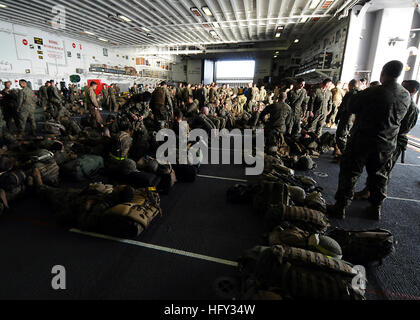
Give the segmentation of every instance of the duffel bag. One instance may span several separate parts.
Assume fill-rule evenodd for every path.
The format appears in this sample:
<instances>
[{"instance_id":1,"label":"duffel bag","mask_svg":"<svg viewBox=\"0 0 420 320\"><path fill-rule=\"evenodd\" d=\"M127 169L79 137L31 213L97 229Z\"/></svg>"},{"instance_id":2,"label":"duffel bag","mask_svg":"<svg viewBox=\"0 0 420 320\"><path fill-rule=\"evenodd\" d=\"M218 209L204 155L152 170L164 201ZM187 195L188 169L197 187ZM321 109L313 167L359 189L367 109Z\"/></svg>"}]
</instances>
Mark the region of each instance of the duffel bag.
<instances>
[{"instance_id":1,"label":"duffel bag","mask_svg":"<svg viewBox=\"0 0 420 320\"><path fill-rule=\"evenodd\" d=\"M267 226L271 229L279 225L283 227L287 228L291 226L295 226L303 230L308 232L315 233L324 234L330 225L327 216L322 212L302 207L282 205L278 205L270 207L266 214L265 219Z\"/></svg>"},{"instance_id":2,"label":"duffel bag","mask_svg":"<svg viewBox=\"0 0 420 320\"><path fill-rule=\"evenodd\" d=\"M342 248L343 252L343 258L355 264L368 265L377 262L382 263L384 258L390 255L395 250L394 245L394 237L390 231L383 229L364 230L360 231L352 230L347 230L336 228L328 233L328 236L336 240Z\"/></svg>"},{"instance_id":3,"label":"duffel bag","mask_svg":"<svg viewBox=\"0 0 420 320\"><path fill-rule=\"evenodd\" d=\"M77 159L72 161L68 162L62 166L63 173L77 181L83 181L91 179L102 169L104 168L104 161L101 156L93 155L84 155Z\"/></svg>"},{"instance_id":4,"label":"duffel bag","mask_svg":"<svg viewBox=\"0 0 420 320\"><path fill-rule=\"evenodd\" d=\"M71 135L77 135L82 131L79 125L73 120L62 120L61 122L62 124L65 128L67 132Z\"/></svg>"},{"instance_id":5,"label":"duffel bag","mask_svg":"<svg viewBox=\"0 0 420 320\"><path fill-rule=\"evenodd\" d=\"M176 174L174 170L173 169L171 164L167 164L169 165L160 165L159 169L158 170L158 175L160 176L161 180L158 186L158 190L164 194L169 194L170 191L177 181Z\"/></svg>"},{"instance_id":6,"label":"duffel bag","mask_svg":"<svg viewBox=\"0 0 420 320\"><path fill-rule=\"evenodd\" d=\"M274 287L278 288L278 293L282 296L297 299L340 300L365 300L365 287L361 285L357 286L353 286L354 278L366 276L360 274L358 270L349 263L342 260L331 258L323 254L298 248L282 245L278 245L271 247L257 247L247 252L239 261L239 268L245 275L256 278L259 283L265 288Z\"/></svg>"},{"instance_id":7,"label":"duffel bag","mask_svg":"<svg viewBox=\"0 0 420 320\"><path fill-rule=\"evenodd\" d=\"M59 173L60 169L55 160L51 160L47 162L37 162L34 167L39 169L42 179L43 183L55 186L59 184Z\"/></svg>"},{"instance_id":8,"label":"duffel bag","mask_svg":"<svg viewBox=\"0 0 420 320\"><path fill-rule=\"evenodd\" d=\"M184 165L178 164L180 165L173 165L173 168L175 172L177 181L185 183L191 183L195 182L197 175L198 168L196 166L188 165Z\"/></svg>"},{"instance_id":9,"label":"duffel bag","mask_svg":"<svg viewBox=\"0 0 420 320\"><path fill-rule=\"evenodd\" d=\"M46 121L44 125L44 131L47 133L51 134L60 135L61 133L66 131L66 128L62 125L59 123L54 122L50 121Z\"/></svg>"}]
</instances>

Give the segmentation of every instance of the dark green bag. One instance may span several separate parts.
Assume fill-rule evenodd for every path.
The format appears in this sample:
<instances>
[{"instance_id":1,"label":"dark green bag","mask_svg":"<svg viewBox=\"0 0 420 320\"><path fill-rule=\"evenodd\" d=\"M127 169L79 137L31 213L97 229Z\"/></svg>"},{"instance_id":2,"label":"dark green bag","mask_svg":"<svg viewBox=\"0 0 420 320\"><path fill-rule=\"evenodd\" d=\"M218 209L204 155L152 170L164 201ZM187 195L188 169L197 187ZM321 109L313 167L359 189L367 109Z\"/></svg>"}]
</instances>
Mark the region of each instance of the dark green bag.
<instances>
[{"instance_id":1,"label":"dark green bag","mask_svg":"<svg viewBox=\"0 0 420 320\"><path fill-rule=\"evenodd\" d=\"M383 259L391 254L395 250L394 245L394 239L392 234L389 230L382 229L364 230L360 231L352 230L347 230L336 228L328 233L328 236L332 238L338 242L342 248L344 260L345 259L355 264L369 265L375 262L379 262L382 263Z\"/></svg>"},{"instance_id":2,"label":"dark green bag","mask_svg":"<svg viewBox=\"0 0 420 320\"><path fill-rule=\"evenodd\" d=\"M69 162L65 164L62 168L64 174L68 176L77 181L85 181L90 179L94 177L100 170L104 168L104 161L102 157L94 155L84 155L77 159Z\"/></svg>"},{"instance_id":3,"label":"dark green bag","mask_svg":"<svg viewBox=\"0 0 420 320\"><path fill-rule=\"evenodd\" d=\"M359 276L359 272L350 264L342 260L330 258L323 254L293 247L277 245L272 247L256 247L247 252L239 261L239 268L245 276L253 278L257 280L261 289L274 287L279 290L278 294L283 297L290 297L296 299L341 300L365 300L364 296L365 292L363 287L352 286L354 279Z\"/></svg>"}]
</instances>

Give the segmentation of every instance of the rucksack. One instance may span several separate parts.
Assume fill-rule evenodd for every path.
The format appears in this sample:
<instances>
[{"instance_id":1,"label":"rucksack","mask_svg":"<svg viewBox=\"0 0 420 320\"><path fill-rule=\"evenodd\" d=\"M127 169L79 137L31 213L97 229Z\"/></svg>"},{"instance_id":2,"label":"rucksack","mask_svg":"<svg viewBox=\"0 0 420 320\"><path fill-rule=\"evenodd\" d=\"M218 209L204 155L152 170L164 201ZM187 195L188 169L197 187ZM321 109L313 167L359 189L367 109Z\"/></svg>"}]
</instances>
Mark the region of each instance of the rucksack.
<instances>
[{"instance_id":1,"label":"rucksack","mask_svg":"<svg viewBox=\"0 0 420 320\"><path fill-rule=\"evenodd\" d=\"M285 245L321 253L334 258L341 259L342 257L342 250L339 244L335 240L330 237L317 234L312 234L309 232L304 231L296 227L293 227L289 229L283 229L282 227L278 226L270 233L268 238L270 246L277 245Z\"/></svg>"},{"instance_id":2,"label":"rucksack","mask_svg":"<svg viewBox=\"0 0 420 320\"><path fill-rule=\"evenodd\" d=\"M256 279L260 284L262 288L268 288L273 287L278 288L280 295L284 297L324 300L365 300L365 288L352 285L353 280L359 276L359 271L353 267L350 263L342 260L331 258L320 253L284 245L277 245L270 247L256 247L246 252L244 256L239 259L239 267L243 274Z\"/></svg>"},{"instance_id":3,"label":"rucksack","mask_svg":"<svg viewBox=\"0 0 420 320\"><path fill-rule=\"evenodd\" d=\"M147 189L139 189L135 190L133 199L129 202L117 205L109 209L105 213L105 215L115 215L123 217L141 225L143 229L147 229L155 217L162 214L162 211L160 207L160 198L158 193L154 191Z\"/></svg>"},{"instance_id":4,"label":"rucksack","mask_svg":"<svg viewBox=\"0 0 420 320\"><path fill-rule=\"evenodd\" d=\"M328 233L328 236L336 240L340 245L342 247L344 260L345 259L355 264L369 265L375 262L378 262L382 264L384 258L392 254L395 249L394 246L394 237L390 231L383 229L363 230L359 231L353 230L347 230L336 228Z\"/></svg>"},{"instance_id":5,"label":"rucksack","mask_svg":"<svg viewBox=\"0 0 420 320\"><path fill-rule=\"evenodd\" d=\"M158 186L158 190L164 194L169 194L170 191L177 181L176 173L175 172L171 164L166 164L168 165L160 165L158 170L157 173L161 179L159 184Z\"/></svg>"},{"instance_id":6,"label":"rucksack","mask_svg":"<svg viewBox=\"0 0 420 320\"><path fill-rule=\"evenodd\" d=\"M326 202L321 193L322 192L315 191L306 196L305 202L305 206L311 209L319 211L326 213L327 209L327 207Z\"/></svg>"},{"instance_id":7,"label":"rucksack","mask_svg":"<svg viewBox=\"0 0 420 320\"><path fill-rule=\"evenodd\" d=\"M58 135L59 135L66 131L66 128L62 125L59 123L58 123L51 121L46 121L44 125L44 131L47 133Z\"/></svg>"},{"instance_id":8,"label":"rucksack","mask_svg":"<svg viewBox=\"0 0 420 320\"><path fill-rule=\"evenodd\" d=\"M253 207L259 214L263 214L267 211L270 206L283 204L288 205L290 200L289 199L289 195L287 185L281 182L267 181L269 180L262 179L259 184L257 188L253 198Z\"/></svg>"},{"instance_id":9,"label":"rucksack","mask_svg":"<svg viewBox=\"0 0 420 320\"><path fill-rule=\"evenodd\" d=\"M68 162L62 166L63 173L73 179L77 181L83 181L88 180L94 177L100 170L104 168L104 161L102 157L94 155L84 155L77 159L72 161Z\"/></svg>"},{"instance_id":10,"label":"rucksack","mask_svg":"<svg viewBox=\"0 0 420 320\"><path fill-rule=\"evenodd\" d=\"M302 207L293 206L289 206L280 204L276 206L271 206L268 210L265 216L265 221L267 226L271 229L279 225L283 227L287 228L291 226L296 226L301 229L313 233L317 233L324 234L330 225L327 216L322 212Z\"/></svg>"}]
</instances>

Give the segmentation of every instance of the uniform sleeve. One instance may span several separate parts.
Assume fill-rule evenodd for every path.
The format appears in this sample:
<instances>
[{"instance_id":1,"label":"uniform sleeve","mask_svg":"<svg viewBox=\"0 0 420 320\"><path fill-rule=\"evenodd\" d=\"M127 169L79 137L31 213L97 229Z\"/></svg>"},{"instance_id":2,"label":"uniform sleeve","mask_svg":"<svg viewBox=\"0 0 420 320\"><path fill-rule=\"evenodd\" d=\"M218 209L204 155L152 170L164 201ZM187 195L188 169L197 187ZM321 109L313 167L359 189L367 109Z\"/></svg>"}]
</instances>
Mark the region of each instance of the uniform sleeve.
<instances>
[{"instance_id":1,"label":"uniform sleeve","mask_svg":"<svg viewBox=\"0 0 420 320\"><path fill-rule=\"evenodd\" d=\"M260 119L264 121L264 119L266 116L266 115L270 113L272 108L272 105L267 106L263 111L262 111L260 115Z\"/></svg>"},{"instance_id":2,"label":"uniform sleeve","mask_svg":"<svg viewBox=\"0 0 420 320\"><path fill-rule=\"evenodd\" d=\"M308 106L308 110L306 111L313 112L315 100L316 100L316 91L311 95L310 100Z\"/></svg>"},{"instance_id":3,"label":"uniform sleeve","mask_svg":"<svg viewBox=\"0 0 420 320\"><path fill-rule=\"evenodd\" d=\"M398 137L398 146L402 147L404 150L407 148L408 140L407 136L409 132L413 129L416 124L418 120L419 109L418 108L413 102L409 110L404 118L401 123L401 125Z\"/></svg>"},{"instance_id":4,"label":"uniform sleeve","mask_svg":"<svg viewBox=\"0 0 420 320\"><path fill-rule=\"evenodd\" d=\"M18 109L22 108L24 100L24 92L22 88L21 90L19 90L17 102L17 109L20 110Z\"/></svg>"},{"instance_id":5,"label":"uniform sleeve","mask_svg":"<svg viewBox=\"0 0 420 320\"><path fill-rule=\"evenodd\" d=\"M328 112L329 114L332 110L333 106L333 96L331 93L328 103Z\"/></svg>"},{"instance_id":6,"label":"uniform sleeve","mask_svg":"<svg viewBox=\"0 0 420 320\"><path fill-rule=\"evenodd\" d=\"M306 112L306 111L308 104L307 93L305 89L303 89L303 98L301 108L303 114L307 113Z\"/></svg>"},{"instance_id":7,"label":"uniform sleeve","mask_svg":"<svg viewBox=\"0 0 420 320\"><path fill-rule=\"evenodd\" d=\"M61 98L61 97L58 92L58 90L56 87L53 91L54 95L54 97L58 99L59 101Z\"/></svg>"}]
</instances>

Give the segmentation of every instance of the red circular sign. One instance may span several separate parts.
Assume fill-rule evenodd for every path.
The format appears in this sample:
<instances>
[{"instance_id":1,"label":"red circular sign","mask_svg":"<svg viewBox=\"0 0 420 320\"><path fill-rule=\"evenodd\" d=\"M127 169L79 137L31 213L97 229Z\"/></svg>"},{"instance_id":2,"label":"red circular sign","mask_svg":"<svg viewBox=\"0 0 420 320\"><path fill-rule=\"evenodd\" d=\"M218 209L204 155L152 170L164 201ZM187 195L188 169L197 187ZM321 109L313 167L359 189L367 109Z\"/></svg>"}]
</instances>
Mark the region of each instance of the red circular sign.
<instances>
[{"instance_id":1,"label":"red circular sign","mask_svg":"<svg viewBox=\"0 0 420 320\"><path fill-rule=\"evenodd\" d=\"M72 45L73 48L76 48L76 44L74 42Z\"/></svg>"},{"instance_id":2,"label":"red circular sign","mask_svg":"<svg viewBox=\"0 0 420 320\"><path fill-rule=\"evenodd\" d=\"M28 41L25 39L24 38L22 42L25 46L28 45Z\"/></svg>"}]
</instances>

